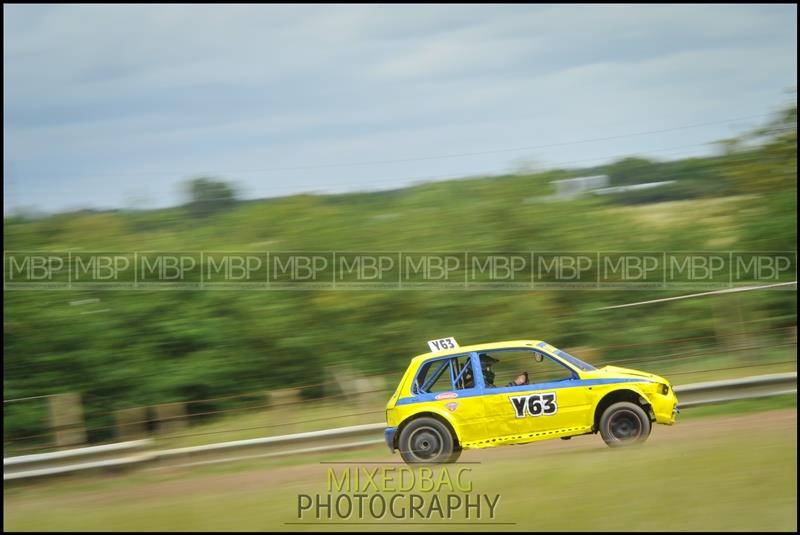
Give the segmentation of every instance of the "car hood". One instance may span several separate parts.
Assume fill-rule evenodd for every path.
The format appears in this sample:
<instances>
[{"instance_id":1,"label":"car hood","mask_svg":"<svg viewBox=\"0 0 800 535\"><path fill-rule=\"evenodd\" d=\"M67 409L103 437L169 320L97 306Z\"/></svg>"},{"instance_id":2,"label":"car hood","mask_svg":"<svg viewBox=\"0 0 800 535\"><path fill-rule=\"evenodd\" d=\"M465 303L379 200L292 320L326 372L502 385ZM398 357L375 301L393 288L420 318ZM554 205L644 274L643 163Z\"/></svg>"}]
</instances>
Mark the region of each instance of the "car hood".
<instances>
[{"instance_id":1,"label":"car hood","mask_svg":"<svg viewBox=\"0 0 800 535\"><path fill-rule=\"evenodd\" d=\"M610 377L629 378L643 379L666 384L670 384L667 380L660 376L646 372L638 370L614 366L609 365L596 370L592 375L596 378Z\"/></svg>"}]
</instances>

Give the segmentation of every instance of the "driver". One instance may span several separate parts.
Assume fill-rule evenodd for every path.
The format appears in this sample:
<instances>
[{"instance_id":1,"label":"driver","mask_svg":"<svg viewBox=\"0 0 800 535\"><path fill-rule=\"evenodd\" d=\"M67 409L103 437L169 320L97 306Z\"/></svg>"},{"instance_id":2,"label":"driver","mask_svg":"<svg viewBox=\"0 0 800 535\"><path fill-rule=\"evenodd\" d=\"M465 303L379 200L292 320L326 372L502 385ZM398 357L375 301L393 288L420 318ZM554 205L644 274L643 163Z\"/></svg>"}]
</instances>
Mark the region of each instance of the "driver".
<instances>
[{"instance_id":1,"label":"driver","mask_svg":"<svg viewBox=\"0 0 800 535\"><path fill-rule=\"evenodd\" d=\"M514 386L529 385L529 377L527 371L523 371L512 381L507 384L508 387Z\"/></svg>"},{"instance_id":2,"label":"driver","mask_svg":"<svg viewBox=\"0 0 800 535\"><path fill-rule=\"evenodd\" d=\"M490 388L494 388L496 386L494 384L495 374L492 369L492 365L499 362L499 360L494 358L484 352L483 354L480 354L480 361L481 367L483 374L485 386Z\"/></svg>"}]
</instances>

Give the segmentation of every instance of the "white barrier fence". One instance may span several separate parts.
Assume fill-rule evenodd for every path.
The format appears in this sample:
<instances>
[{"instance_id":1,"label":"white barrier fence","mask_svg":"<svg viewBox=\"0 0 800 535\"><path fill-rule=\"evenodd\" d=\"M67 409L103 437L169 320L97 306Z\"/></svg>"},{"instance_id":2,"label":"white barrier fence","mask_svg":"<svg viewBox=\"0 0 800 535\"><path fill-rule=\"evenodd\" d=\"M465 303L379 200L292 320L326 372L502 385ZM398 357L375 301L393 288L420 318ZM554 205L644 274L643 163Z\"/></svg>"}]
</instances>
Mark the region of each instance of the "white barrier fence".
<instances>
[{"instance_id":1,"label":"white barrier fence","mask_svg":"<svg viewBox=\"0 0 800 535\"><path fill-rule=\"evenodd\" d=\"M674 387L681 409L730 401L768 397L787 394L796 393L796 386L797 376L796 372L786 372L784 373L768 374L745 378L696 383Z\"/></svg>"},{"instance_id":2,"label":"white barrier fence","mask_svg":"<svg viewBox=\"0 0 800 535\"><path fill-rule=\"evenodd\" d=\"M348 449L383 442L375 438L385 427L385 423L375 423L278 436L259 438L172 449L152 451L140 451L144 447L153 445L152 439L75 449L51 453L4 458L4 481L60 474L98 468L112 469L154 462L160 465L191 464L203 464L246 458L287 455L312 451L326 451ZM244 451L259 449L261 454L219 460L219 454L231 451ZM312 441L317 447L291 450L284 450L283 446ZM342 443L342 439L350 439L367 436L370 440L353 443ZM112 453L115 458L107 458Z\"/></svg>"},{"instance_id":3,"label":"white barrier fence","mask_svg":"<svg viewBox=\"0 0 800 535\"><path fill-rule=\"evenodd\" d=\"M147 451L154 441L149 439L47 453L4 458L4 481L55 475L93 469L116 469L146 464L177 466L189 466L249 459L362 448L384 442L381 433L386 423L380 422L324 430L164 450ZM743 399L759 398L796 393L797 372L789 372L728 380L697 383L673 387L680 400L679 409ZM220 454L233 451L252 452L256 453L220 458ZM299 443L313 443L313 446L298 448L284 448Z\"/></svg>"}]
</instances>

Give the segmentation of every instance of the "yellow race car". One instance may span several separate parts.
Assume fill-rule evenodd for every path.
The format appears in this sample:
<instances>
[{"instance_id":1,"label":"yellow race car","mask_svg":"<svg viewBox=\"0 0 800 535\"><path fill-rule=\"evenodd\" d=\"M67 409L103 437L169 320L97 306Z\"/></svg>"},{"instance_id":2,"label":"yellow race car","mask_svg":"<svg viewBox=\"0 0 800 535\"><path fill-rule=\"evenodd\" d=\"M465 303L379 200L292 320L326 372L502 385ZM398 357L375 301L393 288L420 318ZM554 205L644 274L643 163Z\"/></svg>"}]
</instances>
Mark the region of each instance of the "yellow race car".
<instances>
[{"instance_id":1,"label":"yellow race car","mask_svg":"<svg viewBox=\"0 0 800 535\"><path fill-rule=\"evenodd\" d=\"M677 399L669 381L659 376L631 369L608 366L599 369L543 341L531 340L511 341L460 347L452 337L427 342L432 351L413 358L397 388L387 404L385 438L391 452L399 451L406 463L455 463L464 448L482 448L505 444L519 444L554 438L568 439L574 436L599 432L608 446L615 447L643 442L649 436L653 423L672 425L678 412Z\"/></svg>"}]
</instances>

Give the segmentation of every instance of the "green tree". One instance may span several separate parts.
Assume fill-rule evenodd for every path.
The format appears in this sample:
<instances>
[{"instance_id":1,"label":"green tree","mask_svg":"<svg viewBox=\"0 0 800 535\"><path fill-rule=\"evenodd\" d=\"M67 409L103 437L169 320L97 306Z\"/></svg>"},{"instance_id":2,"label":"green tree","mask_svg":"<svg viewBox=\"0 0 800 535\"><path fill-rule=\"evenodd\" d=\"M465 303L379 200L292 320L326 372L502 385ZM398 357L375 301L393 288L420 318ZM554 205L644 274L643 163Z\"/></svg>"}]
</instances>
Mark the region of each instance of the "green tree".
<instances>
[{"instance_id":1,"label":"green tree","mask_svg":"<svg viewBox=\"0 0 800 535\"><path fill-rule=\"evenodd\" d=\"M205 177L198 177L187 182L185 186L188 199L186 206L193 215L200 217L204 217L232 207L236 201L236 194L233 188L227 183L223 181Z\"/></svg>"},{"instance_id":2,"label":"green tree","mask_svg":"<svg viewBox=\"0 0 800 535\"><path fill-rule=\"evenodd\" d=\"M741 192L753 194L775 194L797 189L797 131L796 102L780 111L765 125L734 139L725 141L723 147L728 155L725 161L726 174Z\"/></svg>"}]
</instances>

